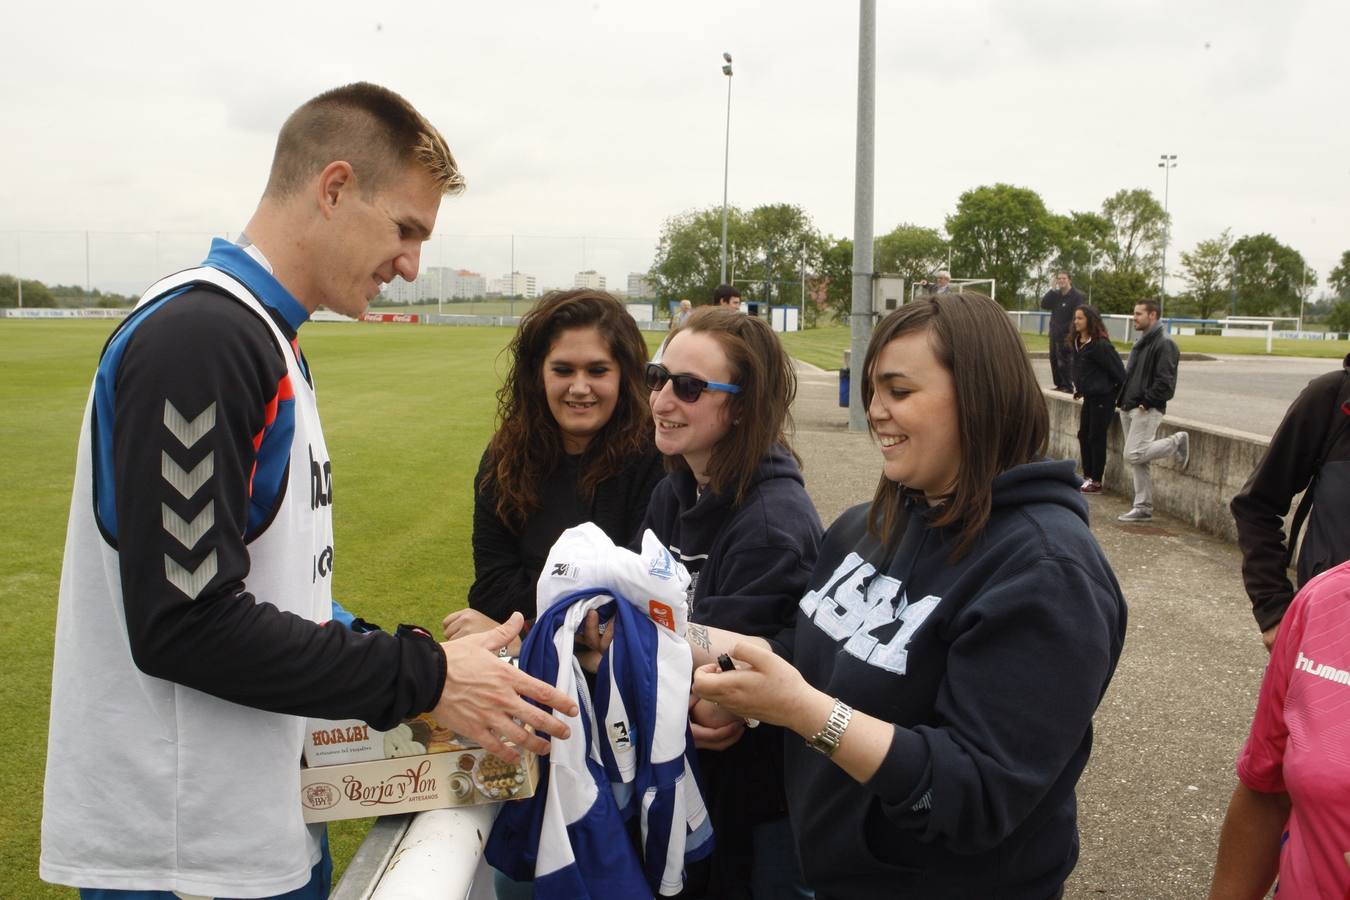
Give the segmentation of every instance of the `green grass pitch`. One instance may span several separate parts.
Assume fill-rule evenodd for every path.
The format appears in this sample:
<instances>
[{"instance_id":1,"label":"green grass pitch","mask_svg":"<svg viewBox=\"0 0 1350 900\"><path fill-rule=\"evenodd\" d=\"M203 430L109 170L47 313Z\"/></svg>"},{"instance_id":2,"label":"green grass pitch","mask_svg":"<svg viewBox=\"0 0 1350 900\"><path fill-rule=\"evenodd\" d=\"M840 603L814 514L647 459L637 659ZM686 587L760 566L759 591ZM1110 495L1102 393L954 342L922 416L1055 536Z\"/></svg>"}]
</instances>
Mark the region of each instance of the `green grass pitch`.
<instances>
[{"instance_id":1,"label":"green grass pitch","mask_svg":"<svg viewBox=\"0 0 1350 900\"><path fill-rule=\"evenodd\" d=\"M335 593L350 610L387 626L409 621L436 631L443 614L462 605L472 577L470 542L473 473L491 432L509 329L384 326L312 323L301 332L302 348L312 364L334 470ZM79 425L98 353L115 323L0 320L0 522L0 611L0 719L8 758L0 773L0 871L7 873L0 896L29 898L69 896L68 892L40 883L36 877L55 609ZM335 856L342 864L353 853L370 822L337 823L331 830Z\"/></svg>"},{"instance_id":2,"label":"green grass pitch","mask_svg":"<svg viewBox=\"0 0 1350 900\"><path fill-rule=\"evenodd\" d=\"M302 346L313 367L334 471L336 548L335 590L342 603L370 620L389 625L410 621L435 629L444 613L461 606L472 577L470 542L473 473L493 426L496 389L505 370L509 329L311 323L302 332ZM0 771L0 872L6 873L0 897L32 898L70 896L69 892L40 883L36 877L55 609L78 430L98 354L115 322L0 320L0 541L0 731L5 737L7 760ZM840 367L849 329L836 326L783 337L791 353L826 370ZM1182 349L1227 353L1264 351L1263 339L1180 338ZM337 823L330 829L339 870L358 845L370 821ZM1277 352L1341 356L1344 342L1277 342ZM1030 349L1045 349L1045 338L1027 335ZM648 345L654 348L664 334L647 333Z\"/></svg>"}]
</instances>

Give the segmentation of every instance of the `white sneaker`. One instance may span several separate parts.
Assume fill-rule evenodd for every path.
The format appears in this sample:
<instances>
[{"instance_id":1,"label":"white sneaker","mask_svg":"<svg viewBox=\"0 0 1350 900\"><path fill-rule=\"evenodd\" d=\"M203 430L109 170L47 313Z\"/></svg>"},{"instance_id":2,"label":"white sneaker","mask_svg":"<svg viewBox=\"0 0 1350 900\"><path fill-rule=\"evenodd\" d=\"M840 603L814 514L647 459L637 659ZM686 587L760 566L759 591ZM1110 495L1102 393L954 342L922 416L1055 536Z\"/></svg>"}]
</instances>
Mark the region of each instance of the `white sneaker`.
<instances>
[{"instance_id":1,"label":"white sneaker","mask_svg":"<svg viewBox=\"0 0 1350 900\"><path fill-rule=\"evenodd\" d=\"M1151 521L1153 517L1150 511L1145 510L1138 508L1133 508L1118 517L1118 521L1128 523L1142 522Z\"/></svg>"},{"instance_id":2,"label":"white sneaker","mask_svg":"<svg viewBox=\"0 0 1350 900\"><path fill-rule=\"evenodd\" d=\"M1190 453L1188 432L1180 431L1175 434L1177 439L1176 456L1179 471L1185 471L1188 465Z\"/></svg>"}]
</instances>

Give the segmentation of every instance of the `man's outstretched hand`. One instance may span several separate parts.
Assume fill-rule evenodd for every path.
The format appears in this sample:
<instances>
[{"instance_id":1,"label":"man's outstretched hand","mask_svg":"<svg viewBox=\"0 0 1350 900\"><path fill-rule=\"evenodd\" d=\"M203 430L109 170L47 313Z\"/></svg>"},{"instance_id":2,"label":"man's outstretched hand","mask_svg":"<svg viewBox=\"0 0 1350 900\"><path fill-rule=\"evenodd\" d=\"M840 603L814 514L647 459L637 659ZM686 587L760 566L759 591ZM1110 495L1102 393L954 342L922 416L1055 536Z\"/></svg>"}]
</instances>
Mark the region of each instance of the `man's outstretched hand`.
<instances>
[{"instance_id":1,"label":"man's outstretched hand","mask_svg":"<svg viewBox=\"0 0 1350 900\"><path fill-rule=\"evenodd\" d=\"M431 713L438 722L475 741L491 753L508 762L515 762L520 755L508 742L541 755L547 753L550 746L547 735L565 738L571 734L566 724L522 698L529 698L570 717L579 713L575 701L555 688L526 674L497 656L497 651L511 642L518 634L523 624L523 616L517 612L505 623L490 630L440 644L446 657L447 677L440 701Z\"/></svg>"}]
</instances>

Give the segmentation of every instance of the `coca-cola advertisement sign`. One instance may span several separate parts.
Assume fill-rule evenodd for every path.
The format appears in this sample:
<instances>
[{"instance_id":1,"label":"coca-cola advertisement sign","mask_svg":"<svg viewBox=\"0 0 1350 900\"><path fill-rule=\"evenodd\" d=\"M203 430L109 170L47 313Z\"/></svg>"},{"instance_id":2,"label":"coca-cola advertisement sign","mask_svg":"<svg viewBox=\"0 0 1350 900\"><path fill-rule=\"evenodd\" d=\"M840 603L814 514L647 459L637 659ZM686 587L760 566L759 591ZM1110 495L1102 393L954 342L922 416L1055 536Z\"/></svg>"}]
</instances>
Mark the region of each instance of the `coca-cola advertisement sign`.
<instances>
[{"instance_id":1,"label":"coca-cola advertisement sign","mask_svg":"<svg viewBox=\"0 0 1350 900\"><path fill-rule=\"evenodd\" d=\"M397 313L384 313L367 311L361 318L362 321L370 322L389 323L410 323L417 324L420 320L419 314Z\"/></svg>"}]
</instances>

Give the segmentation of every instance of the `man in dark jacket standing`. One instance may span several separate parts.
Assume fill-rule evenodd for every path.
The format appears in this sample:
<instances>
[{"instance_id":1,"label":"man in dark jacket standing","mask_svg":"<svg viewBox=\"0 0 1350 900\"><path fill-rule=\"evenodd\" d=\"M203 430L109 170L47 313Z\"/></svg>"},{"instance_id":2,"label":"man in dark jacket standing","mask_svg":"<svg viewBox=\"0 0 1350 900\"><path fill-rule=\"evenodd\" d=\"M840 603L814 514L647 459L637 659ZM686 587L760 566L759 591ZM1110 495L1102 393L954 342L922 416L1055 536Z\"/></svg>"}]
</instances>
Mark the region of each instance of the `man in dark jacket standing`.
<instances>
[{"instance_id":1,"label":"man in dark jacket standing","mask_svg":"<svg viewBox=\"0 0 1350 900\"><path fill-rule=\"evenodd\" d=\"M1153 299L1145 299L1135 305L1133 315L1135 329L1143 333L1131 351L1118 403L1121 410L1125 460L1132 470L1135 492L1132 508L1117 518L1123 522L1139 522L1152 520L1152 481L1149 466L1154 459L1172 456L1183 470L1189 461L1189 434L1183 430L1163 439L1154 439L1163 417L1167 402L1175 393L1179 350L1159 322L1159 303Z\"/></svg>"},{"instance_id":2,"label":"man in dark jacket standing","mask_svg":"<svg viewBox=\"0 0 1350 900\"><path fill-rule=\"evenodd\" d=\"M1307 517L1307 530L1297 555L1297 583L1299 588L1320 573L1350 558L1350 355L1346 356L1341 368L1312 380L1289 408L1260 462L1231 504L1243 558L1243 578L1267 651L1273 646L1278 627L1295 593L1287 572L1296 535L1286 536L1283 519L1297 493L1311 495L1311 514L1307 495L1298 510Z\"/></svg>"},{"instance_id":3,"label":"man in dark jacket standing","mask_svg":"<svg viewBox=\"0 0 1350 900\"><path fill-rule=\"evenodd\" d=\"M1041 308L1050 311L1049 334L1049 356L1054 389L1067 393L1073 393L1071 368L1072 364L1072 351L1066 340L1071 327L1074 311L1086 302L1082 294L1073 288L1069 274L1062 271L1056 274L1056 288L1046 293L1041 301Z\"/></svg>"}]
</instances>

